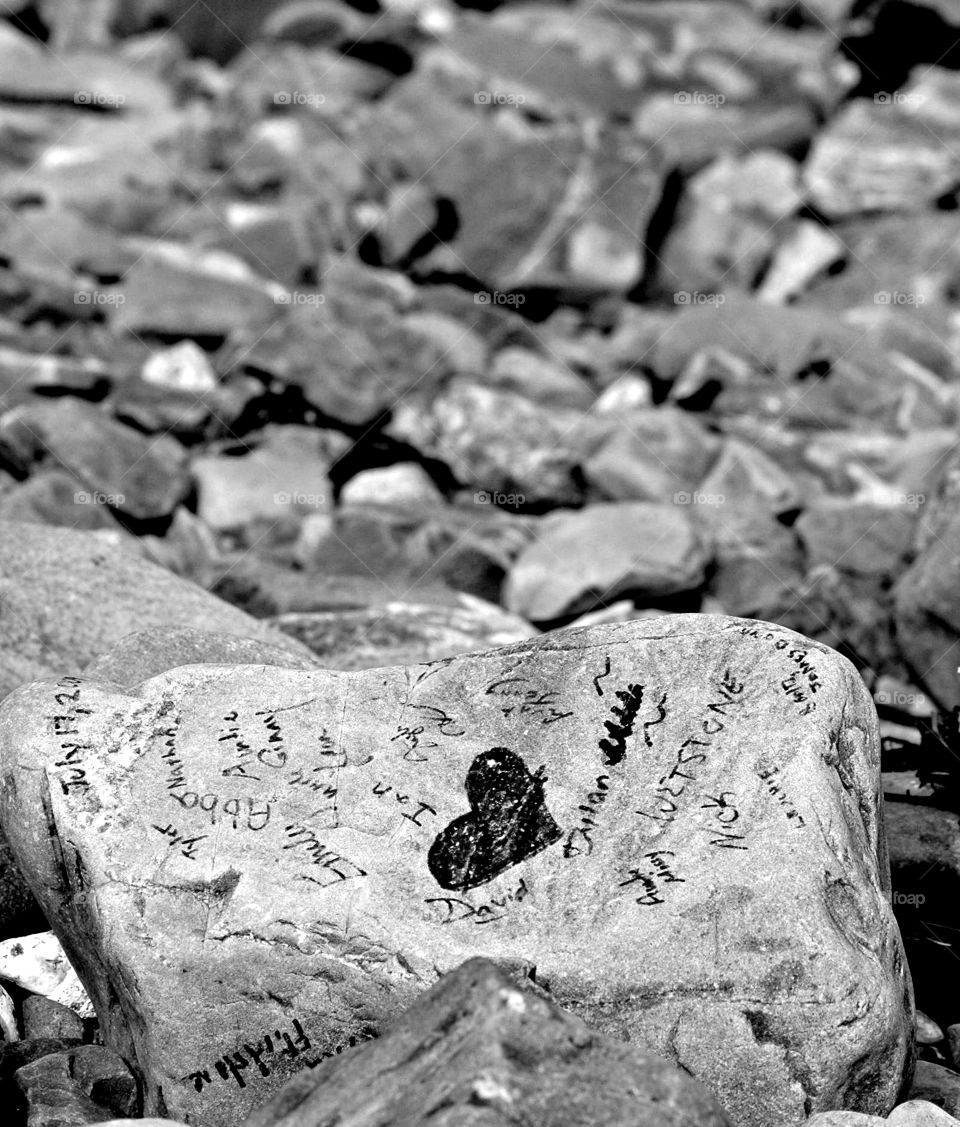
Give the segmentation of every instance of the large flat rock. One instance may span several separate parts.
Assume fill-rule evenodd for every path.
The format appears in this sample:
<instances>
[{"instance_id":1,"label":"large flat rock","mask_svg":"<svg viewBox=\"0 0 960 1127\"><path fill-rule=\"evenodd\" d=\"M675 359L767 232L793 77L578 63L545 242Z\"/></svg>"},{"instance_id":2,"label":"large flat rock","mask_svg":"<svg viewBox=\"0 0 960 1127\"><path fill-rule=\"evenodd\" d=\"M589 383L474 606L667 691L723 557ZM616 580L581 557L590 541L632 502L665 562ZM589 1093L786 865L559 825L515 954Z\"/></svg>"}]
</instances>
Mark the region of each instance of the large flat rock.
<instances>
[{"instance_id":1,"label":"large flat rock","mask_svg":"<svg viewBox=\"0 0 960 1127\"><path fill-rule=\"evenodd\" d=\"M290 650L295 664L311 660L310 652L297 641L138 555L137 541L113 533L108 539L99 534L0 520L0 698L24 682L55 674L77 672L132 632L157 626L184 626L254 639Z\"/></svg>"},{"instance_id":2,"label":"large flat rock","mask_svg":"<svg viewBox=\"0 0 960 1127\"><path fill-rule=\"evenodd\" d=\"M430 664L343 672L196 665L164 673L127 692L69 675L23 687L0 706L1 817L16 854L90 992L109 1045L136 1064L145 1079L146 1109L209 1127L233 1124L299 1069L373 1035L445 972L474 954L531 964L555 1002L597 1029L672 1060L708 1086L740 1127L797 1123L816 1111L842 1107L886 1115L912 1063L912 990L889 900L888 864L880 811L878 734L873 702L851 665L833 651L769 624L716 616L683 615L572 631Z\"/></svg>"}]
</instances>

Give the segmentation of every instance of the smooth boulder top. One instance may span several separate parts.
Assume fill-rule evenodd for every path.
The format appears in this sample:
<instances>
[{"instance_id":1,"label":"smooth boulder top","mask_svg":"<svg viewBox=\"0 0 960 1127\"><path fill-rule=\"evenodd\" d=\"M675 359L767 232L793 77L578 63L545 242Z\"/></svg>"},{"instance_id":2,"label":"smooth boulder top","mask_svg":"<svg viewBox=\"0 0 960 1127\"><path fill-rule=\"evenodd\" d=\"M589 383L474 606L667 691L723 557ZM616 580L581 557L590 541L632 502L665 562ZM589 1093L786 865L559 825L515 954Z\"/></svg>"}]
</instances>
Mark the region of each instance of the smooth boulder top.
<instances>
[{"instance_id":1,"label":"smooth boulder top","mask_svg":"<svg viewBox=\"0 0 960 1127\"><path fill-rule=\"evenodd\" d=\"M69 675L23 687L0 705L0 813L16 855L94 1000L108 1044L136 1064L145 1082L147 1108L209 1127L235 1123L296 1071L376 1032L444 972L474 954L530 962L556 1002L595 1028L674 1061L713 1090L738 1127L799 1123L812 1113L839 1107L886 1115L912 1065L912 990L892 909L881 808L877 719L870 696L851 664L833 651L773 625L721 616L681 615L569 631L429 664L344 672L197 665L161 674L129 692Z\"/></svg>"},{"instance_id":2,"label":"smooth boulder top","mask_svg":"<svg viewBox=\"0 0 960 1127\"><path fill-rule=\"evenodd\" d=\"M156 626L177 625L252 638L283 648L304 661L311 655L302 644L139 555L134 541L128 548L120 537L0 520L0 699L22 683L48 676L79 672L91 661L135 630Z\"/></svg>"}]
</instances>

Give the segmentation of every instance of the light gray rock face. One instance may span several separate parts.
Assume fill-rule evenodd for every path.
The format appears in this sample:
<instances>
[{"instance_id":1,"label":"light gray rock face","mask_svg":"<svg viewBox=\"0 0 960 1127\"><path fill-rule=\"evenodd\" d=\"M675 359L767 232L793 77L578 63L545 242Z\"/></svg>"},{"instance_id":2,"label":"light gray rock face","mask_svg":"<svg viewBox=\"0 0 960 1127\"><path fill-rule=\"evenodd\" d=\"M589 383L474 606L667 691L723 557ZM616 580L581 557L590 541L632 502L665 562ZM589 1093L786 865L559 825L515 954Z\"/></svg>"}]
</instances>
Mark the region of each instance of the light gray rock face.
<instances>
[{"instance_id":1,"label":"light gray rock face","mask_svg":"<svg viewBox=\"0 0 960 1127\"><path fill-rule=\"evenodd\" d=\"M182 625L255 639L289 650L297 662L312 661L308 650L299 643L170 572L137 556L135 545L129 551L94 534L30 524L0 521L0 698L22 683L54 674L79 672L91 661L133 631L161 625Z\"/></svg>"},{"instance_id":2,"label":"light gray rock face","mask_svg":"<svg viewBox=\"0 0 960 1127\"><path fill-rule=\"evenodd\" d=\"M703 582L708 559L686 509L673 505L638 502L596 504L577 511L557 511L542 519L536 540L519 555L504 585L504 602L509 609L535 622L552 620L567 614L583 612L628 593L654 598L694 589Z\"/></svg>"},{"instance_id":3,"label":"light gray rock face","mask_svg":"<svg viewBox=\"0 0 960 1127\"><path fill-rule=\"evenodd\" d=\"M145 1079L146 1114L164 1113L207 1127L234 1124L301 1067L373 1034L445 972L474 954L532 963L555 1002L597 1029L674 1061L712 1089L737 1127L800 1123L810 1113L840 1106L878 1115L889 1111L912 1064L912 990L889 900L888 864L880 811L877 719L869 695L851 665L832 651L772 625L720 616L682 615L571 631L431 664L342 673L196 665L157 676L129 693L69 675L23 687L0 706L1 816L16 855L90 991L109 1045L136 1064Z\"/></svg>"}]
</instances>

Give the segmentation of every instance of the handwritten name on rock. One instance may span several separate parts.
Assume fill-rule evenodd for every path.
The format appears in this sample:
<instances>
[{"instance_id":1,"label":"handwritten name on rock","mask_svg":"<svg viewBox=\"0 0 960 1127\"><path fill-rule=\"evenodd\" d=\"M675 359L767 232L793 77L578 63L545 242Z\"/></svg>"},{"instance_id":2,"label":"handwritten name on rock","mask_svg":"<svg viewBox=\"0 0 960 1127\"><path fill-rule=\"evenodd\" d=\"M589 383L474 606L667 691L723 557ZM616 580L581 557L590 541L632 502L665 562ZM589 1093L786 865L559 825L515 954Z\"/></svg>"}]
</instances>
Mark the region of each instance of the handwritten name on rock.
<instances>
[{"instance_id":1,"label":"handwritten name on rock","mask_svg":"<svg viewBox=\"0 0 960 1127\"><path fill-rule=\"evenodd\" d=\"M168 847L182 846L181 852L187 859L197 859L197 844L209 835L198 835L191 837L185 837L181 831L171 824L162 827L152 822L152 828L169 838Z\"/></svg>"},{"instance_id":2,"label":"handwritten name on rock","mask_svg":"<svg viewBox=\"0 0 960 1127\"><path fill-rule=\"evenodd\" d=\"M408 810L401 810L401 816L416 825L423 826L422 817L437 816L437 809L430 804L414 798L407 794L402 793L391 785L378 780L372 788L372 794L379 796L390 796L399 806L407 806L412 802L416 804L416 808L412 812Z\"/></svg>"},{"instance_id":3,"label":"handwritten name on rock","mask_svg":"<svg viewBox=\"0 0 960 1127\"><path fill-rule=\"evenodd\" d=\"M62 711L43 718L51 723L54 736L59 742L60 758L53 763L57 770L57 778L63 794L69 794L72 787L84 792L89 786L86 769L82 764L87 753L93 751L93 745L74 738L80 735L79 718L91 715L91 710L80 705L80 680L73 677L64 677L57 684L58 692L54 694L54 701Z\"/></svg>"},{"instance_id":4,"label":"handwritten name on rock","mask_svg":"<svg viewBox=\"0 0 960 1127\"><path fill-rule=\"evenodd\" d=\"M484 691L485 695L497 698L500 711L505 717L516 715L538 719L541 724L550 724L574 715L573 710L563 711L555 706L561 691L554 687L544 689L535 686L528 677L512 676L498 679L488 684Z\"/></svg>"},{"instance_id":5,"label":"handwritten name on rock","mask_svg":"<svg viewBox=\"0 0 960 1127\"><path fill-rule=\"evenodd\" d=\"M311 1043L299 1019L292 1020L292 1031L276 1029L269 1033L264 1033L254 1044L247 1040L236 1050L226 1053L210 1065L180 1078L182 1082L190 1083L198 1093L213 1083L217 1076L224 1081L232 1079L240 1089L246 1088L248 1077L243 1074L254 1065L257 1071L250 1074L250 1080L258 1076L269 1077L276 1066L275 1059L277 1055L294 1060L311 1049ZM319 1063L319 1058L314 1061L303 1061L307 1066Z\"/></svg>"},{"instance_id":6,"label":"handwritten name on rock","mask_svg":"<svg viewBox=\"0 0 960 1127\"><path fill-rule=\"evenodd\" d=\"M319 867L321 873L312 873L300 874L298 878L325 887L343 881L368 876L367 872L348 858L328 847L318 838L314 830L301 823L290 823L285 826L284 833L288 840L282 847L283 850L302 849L309 858L311 866Z\"/></svg>"},{"instance_id":7,"label":"handwritten name on rock","mask_svg":"<svg viewBox=\"0 0 960 1127\"><path fill-rule=\"evenodd\" d=\"M564 841L563 856L569 858L583 853L590 854L594 850L593 833L597 827L597 815L609 795L609 775L603 774L596 777L596 789L588 792L584 801L578 808L582 813L580 824L569 831Z\"/></svg>"},{"instance_id":8,"label":"handwritten name on rock","mask_svg":"<svg viewBox=\"0 0 960 1127\"><path fill-rule=\"evenodd\" d=\"M707 832L712 834L709 844L719 847L745 850L748 846L737 843L745 841L744 835L737 833L735 828L740 818L740 812L736 802L736 796L731 792L724 791L717 795L701 795L705 799L700 808L709 812L708 825L702 828Z\"/></svg>"},{"instance_id":9,"label":"handwritten name on rock","mask_svg":"<svg viewBox=\"0 0 960 1127\"><path fill-rule=\"evenodd\" d=\"M778 806L783 809L786 817L791 823L798 828L806 825L805 821L788 795L779 779L780 769L777 765L757 771L758 777L762 780L769 794L776 799Z\"/></svg>"},{"instance_id":10,"label":"handwritten name on rock","mask_svg":"<svg viewBox=\"0 0 960 1127\"><path fill-rule=\"evenodd\" d=\"M668 850L657 850L644 853L642 865L629 869L627 879L619 882L621 888L636 885L642 890L640 895L635 898L637 903L646 906L665 903L663 886L672 883L684 883L684 878L677 875L675 868L675 852Z\"/></svg>"},{"instance_id":11,"label":"handwritten name on rock","mask_svg":"<svg viewBox=\"0 0 960 1127\"><path fill-rule=\"evenodd\" d=\"M821 688L821 682L816 667L810 659L810 650L775 631L764 631L761 627L743 626L737 629L741 636L771 642L773 649L795 664L796 669L780 682L780 690L794 702L805 706L799 710L799 715L808 715L816 709L816 702L811 699Z\"/></svg>"},{"instance_id":12,"label":"handwritten name on rock","mask_svg":"<svg viewBox=\"0 0 960 1127\"><path fill-rule=\"evenodd\" d=\"M636 812L639 816L668 824L676 819L689 784L697 781L713 744L712 738L725 730L729 711L742 706L743 682L736 679L728 668L722 676L719 686L706 706L707 715L702 717L695 729L696 735L690 736L677 747L673 767L662 776L654 789L657 799L655 812L639 808Z\"/></svg>"},{"instance_id":13,"label":"handwritten name on rock","mask_svg":"<svg viewBox=\"0 0 960 1127\"><path fill-rule=\"evenodd\" d=\"M476 924L486 924L504 919L509 905L522 903L531 892L524 878L521 878L516 888L499 896L492 896L486 901L476 904L465 897L432 897L425 900L426 905L442 905L446 915L438 921L446 924L469 920Z\"/></svg>"}]
</instances>

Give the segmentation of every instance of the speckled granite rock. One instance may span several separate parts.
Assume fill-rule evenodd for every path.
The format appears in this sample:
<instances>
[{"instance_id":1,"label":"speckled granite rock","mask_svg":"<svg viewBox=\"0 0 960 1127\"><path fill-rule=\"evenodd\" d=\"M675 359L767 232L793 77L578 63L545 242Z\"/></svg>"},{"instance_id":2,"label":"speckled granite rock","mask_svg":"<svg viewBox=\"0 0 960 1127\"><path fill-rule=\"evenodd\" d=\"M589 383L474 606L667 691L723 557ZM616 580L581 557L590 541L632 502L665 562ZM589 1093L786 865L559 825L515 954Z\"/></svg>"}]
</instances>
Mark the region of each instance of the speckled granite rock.
<instances>
[{"instance_id":1,"label":"speckled granite rock","mask_svg":"<svg viewBox=\"0 0 960 1127\"><path fill-rule=\"evenodd\" d=\"M531 962L555 1001L596 1028L675 1061L713 1090L737 1124L798 1123L809 1113L840 1105L873 1113L889 1111L912 1062L912 992L891 910L881 815L876 717L869 695L851 666L832 651L766 623L691 614L572 631L432 664L346 673L196 666L159 675L130 693L70 676L22 687L0 707L1 816L19 860L92 994L107 1042L143 1073L148 1115L160 1111L209 1127L235 1122L302 1066L372 1034L447 970L473 954Z\"/></svg>"}]
</instances>

